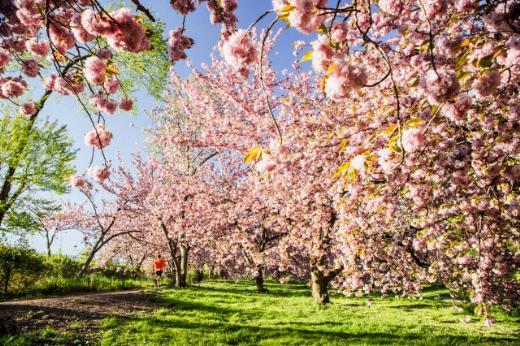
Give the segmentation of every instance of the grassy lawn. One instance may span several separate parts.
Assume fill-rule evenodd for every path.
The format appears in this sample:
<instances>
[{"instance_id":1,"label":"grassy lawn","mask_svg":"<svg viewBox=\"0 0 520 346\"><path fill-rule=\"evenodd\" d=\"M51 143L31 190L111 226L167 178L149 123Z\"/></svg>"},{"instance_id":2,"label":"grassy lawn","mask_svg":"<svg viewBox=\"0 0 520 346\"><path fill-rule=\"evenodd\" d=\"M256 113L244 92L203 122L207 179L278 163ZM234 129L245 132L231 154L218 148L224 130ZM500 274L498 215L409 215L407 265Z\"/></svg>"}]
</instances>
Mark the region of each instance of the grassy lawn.
<instances>
[{"instance_id":1,"label":"grassy lawn","mask_svg":"<svg viewBox=\"0 0 520 346\"><path fill-rule=\"evenodd\" d=\"M374 297L372 306L366 306L366 298L349 298L337 296L332 299L333 304L323 307L313 304L306 286L297 284L280 285L272 282L268 283L269 295L256 294L252 281L235 283L217 281L205 283L182 290L150 290L149 295L163 306L152 315L146 315L126 320L111 318L104 321L102 345L327 345L378 344L421 345L488 344L505 345L520 345L518 340L520 318L497 313L497 323L490 329L483 326L481 320L474 317L470 323L461 323L459 319L472 314L468 311L457 312L444 289L431 289L419 300L390 298L384 299Z\"/></svg>"}]
</instances>

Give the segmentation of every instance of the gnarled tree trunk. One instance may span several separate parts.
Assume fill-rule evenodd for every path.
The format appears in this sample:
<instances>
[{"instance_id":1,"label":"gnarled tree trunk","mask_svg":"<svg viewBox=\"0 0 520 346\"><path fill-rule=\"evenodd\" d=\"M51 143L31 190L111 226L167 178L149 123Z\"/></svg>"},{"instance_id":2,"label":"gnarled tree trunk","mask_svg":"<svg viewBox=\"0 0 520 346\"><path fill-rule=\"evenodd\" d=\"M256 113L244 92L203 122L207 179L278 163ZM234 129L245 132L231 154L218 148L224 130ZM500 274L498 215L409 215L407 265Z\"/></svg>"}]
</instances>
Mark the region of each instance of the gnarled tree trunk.
<instances>
[{"instance_id":1,"label":"gnarled tree trunk","mask_svg":"<svg viewBox=\"0 0 520 346\"><path fill-rule=\"evenodd\" d=\"M342 268L338 268L332 271L326 275L321 271L316 268L311 269L311 288L312 296L315 302L319 304L325 304L330 302L328 291L328 286L333 279L342 271Z\"/></svg>"},{"instance_id":2,"label":"gnarled tree trunk","mask_svg":"<svg viewBox=\"0 0 520 346\"><path fill-rule=\"evenodd\" d=\"M266 293L268 292L266 288L264 287L264 283L263 266L259 265L258 264L257 268L254 279L255 279L255 282L258 293Z\"/></svg>"}]
</instances>

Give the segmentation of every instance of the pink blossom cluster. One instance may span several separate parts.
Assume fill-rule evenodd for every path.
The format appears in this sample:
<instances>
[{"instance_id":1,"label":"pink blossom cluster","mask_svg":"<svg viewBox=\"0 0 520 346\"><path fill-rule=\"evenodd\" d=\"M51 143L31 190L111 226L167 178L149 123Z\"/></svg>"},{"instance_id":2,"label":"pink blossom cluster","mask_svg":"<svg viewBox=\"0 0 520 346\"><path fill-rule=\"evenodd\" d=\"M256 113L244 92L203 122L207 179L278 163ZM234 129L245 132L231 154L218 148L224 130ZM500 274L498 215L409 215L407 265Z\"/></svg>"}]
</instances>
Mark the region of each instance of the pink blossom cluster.
<instances>
[{"instance_id":1,"label":"pink blossom cluster","mask_svg":"<svg viewBox=\"0 0 520 346\"><path fill-rule=\"evenodd\" d=\"M398 15L403 12L410 7L410 4L405 0L380 0L378 3L379 8L385 12L386 13L393 15Z\"/></svg>"},{"instance_id":2,"label":"pink blossom cluster","mask_svg":"<svg viewBox=\"0 0 520 346\"><path fill-rule=\"evenodd\" d=\"M34 77L38 76L39 72L40 69L37 61L33 59L26 59L22 61L22 72L29 77Z\"/></svg>"},{"instance_id":3,"label":"pink blossom cluster","mask_svg":"<svg viewBox=\"0 0 520 346\"><path fill-rule=\"evenodd\" d=\"M60 77L59 77L54 73L44 79L44 85L47 90L53 90L65 96L78 94L84 91L85 85L81 78L79 76L70 74Z\"/></svg>"},{"instance_id":4,"label":"pink blossom cluster","mask_svg":"<svg viewBox=\"0 0 520 346\"><path fill-rule=\"evenodd\" d=\"M193 40L187 36L183 35L183 29L179 28L178 29L170 31L168 43L168 47L170 59L173 64L180 60L183 60L187 58L185 50L191 48L193 44Z\"/></svg>"},{"instance_id":5,"label":"pink blossom cluster","mask_svg":"<svg viewBox=\"0 0 520 346\"><path fill-rule=\"evenodd\" d=\"M125 111L129 111L133 109L133 106L134 104L132 100L127 98L124 98L120 100L119 104L119 108Z\"/></svg>"},{"instance_id":6,"label":"pink blossom cluster","mask_svg":"<svg viewBox=\"0 0 520 346\"><path fill-rule=\"evenodd\" d=\"M273 0L273 7L275 11L279 11L289 6L294 6L289 13L288 20L291 26L304 33L308 34L317 30L319 26L323 23L326 17L322 15L320 15L318 9L326 7L327 1L325 0Z\"/></svg>"},{"instance_id":7,"label":"pink blossom cluster","mask_svg":"<svg viewBox=\"0 0 520 346\"><path fill-rule=\"evenodd\" d=\"M94 107L96 108L100 111L105 112L109 114L113 114L116 111L118 104L115 100L109 98L102 94L96 94L90 98L90 104Z\"/></svg>"},{"instance_id":8,"label":"pink blossom cluster","mask_svg":"<svg viewBox=\"0 0 520 346\"><path fill-rule=\"evenodd\" d=\"M475 80L472 86L475 92L475 94L479 99L483 99L494 94L499 86L501 82L501 74L497 71L489 71L481 76L479 79Z\"/></svg>"},{"instance_id":9,"label":"pink blossom cluster","mask_svg":"<svg viewBox=\"0 0 520 346\"><path fill-rule=\"evenodd\" d=\"M40 40L39 42L36 38L32 38L25 43L26 47L27 50L36 55L40 57L44 57L48 54L50 46L49 42L45 40Z\"/></svg>"},{"instance_id":10,"label":"pink blossom cluster","mask_svg":"<svg viewBox=\"0 0 520 346\"><path fill-rule=\"evenodd\" d=\"M6 78L0 78L0 98L6 98L19 97L23 95L27 88L27 83L22 79L18 77L12 78L8 77Z\"/></svg>"},{"instance_id":11,"label":"pink blossom cluster","mask_svg":"<svg viewBox=\"0 0 520 346\"><path fill-rule=\"evenodd\" d=\"M6 49L0 48L0 69L2 69L6 67L10 62L11 61L11 57L10 53Z\"/></svg>"},{"instance_id":12,"label":"pink blossom cluster","mask_svg":"<svg viewBox=\"0 0 520 346\"><path fill-rule=\"evenodd\" d=\"M233 33L222 45L222 53L226 62L231 66L237 70L247 68L257 60L257 51L250 39L249 35L246 31L241 29Z\"/></svg>"},{"instance_id":13,"label":"pink blossom cluster","mask_svg":"<svg viewBox=\"0 0 520 346\"><path fill-rule=\"evenodd\" d=\"M110 13L110 16L97 13L91 10L86 10L82 13L80 23L89 33L104 36L111 47L118 51L126 51L136 53L150 49L150 42L146 36L146 32L142 25L137 22L131 12L127 8L122 8Z\"/></svg>"},{"instance_id":14,"label":"pink blossom cluster","mask_svg":"<svg viewBox=\"0 0 520 346\"><path fill-rule=\"evenodd\" d=\"M367 84L368 77L366 69L362 64L353 64L344 60L336 62L332 74L327 78L325 86L325 92L330 98L338 100L350 96L352 92L359 89Z\"/></svg>"},{"instance_id":15,"label":"pink blossom cluster","mask_svg":"<svg viewBox=\"0 0 520 346\"><path fill-rule=\"evenodd\" d=\"M403 130L402 137L402 145L404 150L408 152L414 152L422 149L425 145L427 138L425 134L423 129L419 128L414 128L410 129Z\"/></svg>"},{"instance_id":16,"label":"pink blossom cluster","mask_svg":"<svg viewBox=\"0 0 520 346\"><path fill-rule=\"evenodd\" d=\"M88 169L88 174L94 179L99 182L103 182L110 176L110 172L109 169L105 166L93 166Z\"/></svg>"},{"instance_id":17,"label":"pink blossom cluster","mask_svg":"<svg viewBox=\"0 0 520 346\"><path fill-rule=\"evenodd\" d=\"M420 79L420 86L427 96L430 102L434 104L442 103L450 100L456 96L460 89L460 84L454 71L443 68L435 70L432 69L427 71Z\"/></svg>"},{"instance_id":18,"label":"pink blossom cluster","mask_svg":"<svg viewBox=\"0 0 520 346\"><path fill-rule=\"evenodd\" d=\"M85 179L81 176L71 176L70 178L70 182L71 186L78 188L84 187L86 183Z\"/></svg>"},{"instance_id":19,"label":"pink blossom cluster","mask_svg":"<svg viewBox=\"0 0 520 346\"><path fill-rule=\"evenodd\" d=\"M312 42L313 53L312 58L312 65L314 70L320 72L326 72L333 59L335 54L334 50L330 45L328 37L324 35L320 35L317 40Z\"/></svg>"},{"instance_id":20,"label":"pink blossom cluster","mask_svg":"<svg viewBox=\"0 0 520 346\"><path fill-rule=\"evenodd\" d=\"M27 101L29 102L25 102L20 108L21 113L24 115L32 116L33 115L37 112L36 104L32 101Z\"/></svg>"},{"instance_id":21,"label":"pink blossom cluster","mask_svg":"<svg viewBox=\"0 0 520 346\"><path fill-rule=\"evenodd\" d=\"M113 137L112 132L106 130L104 124L98 124L94 129L86 133L84 140L85 144L94 148L101 149L109 145Z\"/></svg>"},{"instance_id":22,"label":"pink blossom cluster","mask_svg":"<svg viewBox=\"0 0 520 346\"><path fill-rule=\"evenodd\" d=\"M95 85L103 85L105 78L106 70L106 66L104 62L100 58L96 56L91 56L85 60L83 71L83 74L87 80L91 83Z\"/></svg>"},{"instance_id":23,"label":"pink blossom cluster","mask_svg":"<svg viewBox=\"0 0 520 346\"><path fill-rule=\"evenodd\" d=\"M236 24L238 20L234 13L238 5L237 0L208 0L207 6L210 13L210 22L213 24L223 24L222 37L223 39L227 39L235 30Z\"/></svg>"},{"instance_id":24,"label":"pink blossom cluster","mask_svg":"<svg viewBox=\"0 0 520 346\"><path fill-rule=\"evenodd\" d=\"M193 0L170 0L170 3L173 9L177 11L181 15L185 16L191 12L195 11L195 1Z\"/></svg>"},{"instance_id":25,"label":"pink blossom cluster","mask_svg":"<svg viewBox=\"0 0 520 346\"><path fill-rule=\"evenodd\" d=\"M118 79L114 76L104 80L103 87L104 89L107 93L112 94L116 93L119 89L120 83Z\"/></svg>"}]
</instances>

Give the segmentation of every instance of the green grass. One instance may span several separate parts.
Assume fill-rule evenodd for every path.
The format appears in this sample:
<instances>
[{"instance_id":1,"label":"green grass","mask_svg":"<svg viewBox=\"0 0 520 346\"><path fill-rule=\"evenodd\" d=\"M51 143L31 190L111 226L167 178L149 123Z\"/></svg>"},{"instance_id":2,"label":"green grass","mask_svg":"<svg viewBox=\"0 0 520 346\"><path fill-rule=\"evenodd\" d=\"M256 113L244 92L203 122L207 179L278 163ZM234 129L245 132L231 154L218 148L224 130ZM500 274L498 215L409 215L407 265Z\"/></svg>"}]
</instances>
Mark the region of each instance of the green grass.
<instances>
[{"instance_id":1,"label":"green grass","mask_svg":"<svg viewBox=\"0 0 520 346\"><path fill-rule=\"evenodd\" d=\"M8 292L8 294L0 293L0 300L37 298L87 292L100 292L121 290L135 288L144 288L153 286L153 280L149 279L129 279L131 278L121 279L108 277L100 274L95 273L78 278L42 278L29 287L22 289Z\"/></svg>"},{"instance_id":2,"label":"green grass","mask_svg":"<svg viewBox=\"0 0 520 346\"><path fill-rule=\"evenodd\" d=\"M0 336L0 345L11 346L43 345L81 345L85 343L81 340L76 338L69 332L61 333L50 327L46 327L46 328L20 336Z\"/></svg>"},{"instance_id":3,"label":"green grass","mask_svg":"<svg viewBox=\"0 0 520 346\"><path fill-rule=\"evenodd\" d=\"M469 314L470 308L463 312L455 311L446 291L441 289L430 289L421 300L373 297L374 304L370 307L366 305L366 298L333 297L332 304L323 307L313 304L306 286L298 284L281 285L270 282L267 287L271 293L267 295L257 294L251 281L235 283L214 281L180 290L149 290L150 297L162 305L155 313L124 320L115 318L104 319L102 345L319 345L372 345L376 344L421 345L454 345L458 344L487 345L518 345L518 317L497 313L497 323L490 329L483 326L482 321L473 316L473 322L461 324L460 319Z\"/></svg>"}]
</instances>

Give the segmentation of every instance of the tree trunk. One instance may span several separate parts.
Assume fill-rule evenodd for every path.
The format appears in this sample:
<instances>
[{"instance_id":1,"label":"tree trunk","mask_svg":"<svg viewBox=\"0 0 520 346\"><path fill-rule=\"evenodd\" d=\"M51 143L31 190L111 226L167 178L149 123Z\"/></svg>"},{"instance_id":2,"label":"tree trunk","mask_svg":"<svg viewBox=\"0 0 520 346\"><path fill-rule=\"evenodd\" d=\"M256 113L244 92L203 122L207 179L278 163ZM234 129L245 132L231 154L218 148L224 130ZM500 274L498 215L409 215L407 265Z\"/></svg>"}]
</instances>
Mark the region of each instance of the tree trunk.
<instances>
[{"instance_id":1,"label":"tree trunk","mask_svg":"<svg viewBox=\"0 0 520 346\"><path fill-rule=\"evenodd\" d=\"M187 265L188 261L189 247L183 244L180 247L180 265L178 279L179 279L178 286L180 288L185 288L186 286L186 281L188 269Z\"/></svg>"},{"instance_id":2,"label":"tree trunk","mask_svg":"<svg viewBox=\"0 0 520 346\"><path fill-rule=\"evenodd\" d=\"M266 293L268 292L264 285L263 267L261 266L257 266L257 270L255 274L255 282L258 293Z\"/></svg>"},{"instance_id":3,"label":"tree trunk","mask_svg":"<svg viewBox=\"0 0 520 346\"><path fill-rule=\"evenodd\" d=\"M8 289L11 273L11 266L8 266L6 270L5 276L4 289L4 293L6 293L7 295Z\"/></svg>"},{"instance_id":4,"label":"tree trunk","mask_svg":"<svg viewBox=\"0 0 520 346\"><path fill-rule=\"evenodd\" d=\"M209 268L209 279L212 280L214 275L215 266L214 265L210 265L208 266Z\"/></svg>"},{"instance_id":5,"label":"tree trunk","mask_svg":"<svg viewBox=\"0 0 520 346\"><path fill-rule=\"evenodd\" d=\"M90 266L91 263L94 258L95 255L99 249L96 249L97 243L96 244L91 250L87 259L83 265L80 271L77 275L77 279L78 278L82 276L85 275Z\"/></svg>"},{"instance_id":6,"label":"tree trunk","mask_svg":"<svg viewBox=\"0 0 520 346\"><path fill-rule=\"evenodd\" d=\"M51 257L51 251L52 241L51 241L49 236L49 232L46 228L46 238L47 252L47 256L50 257Z\"/></svg>"},{"instance_id":7,"label":"tree trunk","mask_svg":"<svg viewBox=\"0 0 520 346\"><path fill-rule=\"evenodd\" d=\"M311 286L312 296L315 302L319 304L325 304L330 302L328 293L327 288L329 282L323 273L314 269L311 273Z\"/></svg>"}]
</instances>

